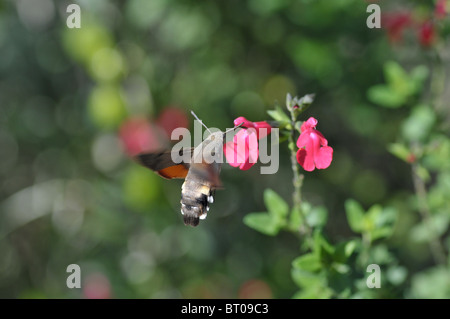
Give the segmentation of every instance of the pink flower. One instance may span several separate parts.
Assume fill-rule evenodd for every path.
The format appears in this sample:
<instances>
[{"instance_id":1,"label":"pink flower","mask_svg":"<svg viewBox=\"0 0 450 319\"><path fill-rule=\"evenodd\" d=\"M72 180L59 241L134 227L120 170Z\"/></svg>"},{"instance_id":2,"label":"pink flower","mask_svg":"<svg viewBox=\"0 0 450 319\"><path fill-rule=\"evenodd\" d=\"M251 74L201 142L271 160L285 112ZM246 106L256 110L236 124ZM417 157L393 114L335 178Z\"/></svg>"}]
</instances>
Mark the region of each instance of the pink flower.
<instances>
[{"instance_id":1,"label":"pink flower","mask_svg":"<svg viewBox=\"0 0 450 319\"><path fill-rule=\"evenodd\" d=\"M297 141L297 146L300 148L297 152L297 162L307 171L313 171L315 168L320 169L324 169L330 166L332 160L333 150L328 144L328 142L321 133L317 130L315 128L318 122L315 118L311 117L301 125L301 134Z\"/></svg>"},{"instance_id":2,"label":"pink flower","mask_svg":"<svg viewBox=\"0 0 450 319\"><path fill-rule=\"evenodd\" d=\"M188 128L189 124L188 118L185 112L179 108L171 107L167 107L163 109L158 118L155 122L160 127L166 132L168 138L170 139L173 130L180 127L184 128Z\"/></svg>"},{"instance_id":3,"label":"pink flower","mask_svg":"<svg viewBox=\"0 0 450 319\"><path fill-rule=\"evenodd\" d=\"M429 20L423 23L419 28L418 33L418 38L421 45L425 47L430 47L433 43L435 39L435 32L433 22Z\"/></svg>"},{"instance_id":4,"label":"pink flower","mask_svg":"<svg viewBox=\"0 0 450 319\"><path fill-rule=\"evenodd\" d=\"M140 153L155 151L161 149L167 142L167 138L161 128L153 124L148 119L137 117L128 119L120 126L119 136L125 151L129 156L134 156Z\"/></svg>"},{"instance_id":5,"label":"pink flower","mask_svg":"<svg viewBox=\"0 0 450 319\"><path fill-rule=\"evenodd\" d=\"M92 273L94 274L89 274L83 284L83 294L85 298L90 299L110 299L112 296L111 286L109 280L106 276L101 273Z\"/></svg>"},{"instance_id":6,"label":"pink flower","mask_svg":"<svg viewBox=\"0 0 450 319\"><path fill-rule=\"evenodd\" d=\"M241 127L244 128L255 128L258 139L258 140L262 138L267 136L271 131L271 127L268 123L264 121L256 122L252 122L248 120L244 117L239 117L234 120L234 125L237 126L243 123Z\"/></svg>"},{"instance_id":7,"label":"pink flower","mask_svg":"<svg viewBox=\"0 0 450 319\"><path fill-rule=\"evenodd\" d=\"M387 13L382 16L382 25L386 28L389 40L392 43L396 43L401 41L403 36L403 32L407 27L411 25L412 21L410 12L400 12L398 13Z\"/></svg>"},{"instance_id":8,"label":"pink flower","mask_svg":"<svg viewBox=\"0 0 450 319\"><path fill-rule=\"evenodd\" d=\"M448 0L438 0L435 7L435 17L438 19L443 19L445 18L447 13L446 6L446 1Z\"/></svg>"},{"instance_id":9,"label":"pink flower","mask_svg":"<svg viewBox=\"0 0 450 319\"><path fill-rule=\"evenodd\" d=\"M233 140L224 144L224 153L228 163L234 167L238 167L242 170L248 170L256 163L259 155L258 140L270 134L271 126L266 122L252 122L243 117L239 117L234 120L234 124L237 126L241 124L242 129L234 136Z\"/></svg>"},{"instance_id":10,"label":"pink flower","mask_svg":"<svg viewBox=\"0 0 450 319\"><path fill-rule=\"evenodd\" d=\"M183 110L172 107L166 107L155 121L152 121L144 117L134 117L126 119L122 124L119 131L119 136L125 152L130 156L134 156L141 153L161 150L169 145L172 131L176 128L181 127L188 128L188 118Z\"/></svg>"}]
</instances>

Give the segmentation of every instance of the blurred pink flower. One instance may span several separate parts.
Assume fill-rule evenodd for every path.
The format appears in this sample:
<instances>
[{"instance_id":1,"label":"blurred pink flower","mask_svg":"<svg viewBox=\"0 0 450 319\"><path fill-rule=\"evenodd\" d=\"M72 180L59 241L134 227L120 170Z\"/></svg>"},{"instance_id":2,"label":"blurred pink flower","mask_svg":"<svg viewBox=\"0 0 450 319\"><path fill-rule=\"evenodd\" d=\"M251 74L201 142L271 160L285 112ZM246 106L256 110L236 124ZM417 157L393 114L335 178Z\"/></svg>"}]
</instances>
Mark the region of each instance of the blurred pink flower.
<instances>
[{"instance_id":1,"label":"blurred pink flower","mask_svg":"<svg viewBox=\"0 0 450 319\"><path fill-rule=\"evenodd\" d=\"M435 17L438 19L443 19L446 17L447 11L446 4L447 0L438 0L435 7Z\"/></svg>"},{"instance_id":2,"label":"blurred pink flower","mask_svg":"<svg viewBox=\"0 0 450 319\"><path fill-rule=\"evenodd\" d=\"M421 45L425 47L429 47L434 43L435 37L435 31L433 23L431 20L427 20L421 25L420 26L418 32L418 38Z\"/></svg>"},{"instance_id":3,"label":"blurred pink flower","mask_svg":"<svg viewBox=\"0 0 450 319\"><path fill-rule=\"evenodd\" d=\"M412 21L411 14L410 12L391 12L382 15L382 26L387 30L388 38L391 43L396 43L401 42L403 36L403 32L407 27L411 25Z\"/></svg>"},{"instance_id":4,"label":"blurred pink flower","mask_svg":"<svg viewBox=\"0 0 450 319\"><path fill-rule=\"evenodd\" d=\"M130 156L134 156L141 153L161 150L167 147L173 130L180 127L187 128L188 126L188 120L185 112L180 109L169 107L163 110L157 119L153 122L143 117L136 117L127 119L121 126L119 131L119 135L126 153Z\"/></svg>"},{"instance_id":5,"label":"blurred pink flower","mask_svg":"<svg viewBox=\"0 0 450 319\"><path fill-rule=\"evenodd\" d=\"M121 126L119 132L119 136L126 153L130 156L134 156L140 153L160 150L165 144L165 135L154 125L148 120L144 118L128 118Z\"/></svg>"},{"instance_id":6,"label":"blurred pink flower","mask_svg":"<svg viewBox=\"0 0 450 319\"><path fill-rule=\"evenodd\" d=\"M333 149L328 144L328 142L321 133L317 130L315 128L318 122L315 118L311 117L301 125L301 134L297 141L297 146L300 148L297 152L297 162L307 171L313 171L315 168L320 169L325 169L331 164L333 153Z\"/></svg>"},{"instance_id":7,"label":"blurred pink flower","mask_svg":"<svg viewBox=\"0 0 450 319\"><path fill-rule=\"evenodd\" d=\"M186 129L189 125L188 118L183 110L177 108L171 107L166 107L160 114L158 118L155 122L159 126L166 132L168 138L170 139L173 130L181 127Z\"/></svg>"},{"instance_id":8,"label":"blurred pink flower","mask_svg":"<svg viewBox=\"0 0 450 319\"><path fill-rule=\"evenodd\" d=\"M252 279L243 283L240 288L238 294L238 299L269 299L273 298L273 295L270 286L265 282L261 280L257 279Z\"/></svg>"},{"instance_id":9,"label":"blurred pink flower","mask_svg":"<svg viewBox=\"0 0 450 319\"><path fill-rule=\"evenodd\" d=\"M83 284L83 294L85 298L90 299L109 299L112 295L110 283L107 277L100 273L94 273L89 275L86 279Z\"/></svg>"}]
</instances>

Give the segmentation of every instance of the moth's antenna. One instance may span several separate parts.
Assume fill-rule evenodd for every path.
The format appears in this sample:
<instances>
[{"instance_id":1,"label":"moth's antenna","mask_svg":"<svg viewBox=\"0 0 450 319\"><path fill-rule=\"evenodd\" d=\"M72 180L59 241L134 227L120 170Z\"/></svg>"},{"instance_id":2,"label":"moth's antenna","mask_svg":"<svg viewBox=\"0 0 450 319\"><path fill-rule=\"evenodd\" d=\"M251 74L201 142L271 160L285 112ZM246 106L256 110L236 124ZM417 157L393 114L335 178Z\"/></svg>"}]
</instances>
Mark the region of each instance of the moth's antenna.
<instances>
[{"instance_id":1,"label":"moth's antenna","mask_svg":"<svg viewBox=\"0 0 450 319\"><path fill-rule=\"evenodd\" d=\"M224 134L228 134L227 133L236 129L240 127L245 123L243 122L233 128L229 129L228 130L224 132Z\"/></svg>"},{"instance_id":2,"label":"moth's antenna","mask_svg":"<svg viewBox=\"0 0 450 319\"><path fill-rule=\"evenodd\" d=\"M212 134L212 133L209 129L202 121L203 120L200 120L196 114L191 110L191 113L194 117L196 119L205 127L208 132Z\"/></svg>"}]
</instances>

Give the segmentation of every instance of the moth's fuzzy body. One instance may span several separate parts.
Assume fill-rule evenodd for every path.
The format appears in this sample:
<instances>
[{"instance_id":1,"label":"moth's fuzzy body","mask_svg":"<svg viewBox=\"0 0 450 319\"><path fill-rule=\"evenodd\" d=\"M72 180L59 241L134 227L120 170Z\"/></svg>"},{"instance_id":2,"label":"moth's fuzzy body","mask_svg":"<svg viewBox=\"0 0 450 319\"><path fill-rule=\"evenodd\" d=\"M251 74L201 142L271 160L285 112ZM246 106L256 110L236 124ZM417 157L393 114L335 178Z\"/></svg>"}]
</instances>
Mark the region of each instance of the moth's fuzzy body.
<instances>
[{"instance_id":1,"label":"moth's fuzzy body","mask_svg":"<svg viewBox=\"0 0 450 319\"><path fill-rule=\"evenodd\" d=\"M218 177L220 172L223 148L223 132L217 132L212 134L194 149L194 153L191 159L190 168L182 187L181 194L181 210L185 225L197 226L200 219L205 219L209 210L209 203L214 202L214 191L219 185Z\"/></svg>"}]
</instances>

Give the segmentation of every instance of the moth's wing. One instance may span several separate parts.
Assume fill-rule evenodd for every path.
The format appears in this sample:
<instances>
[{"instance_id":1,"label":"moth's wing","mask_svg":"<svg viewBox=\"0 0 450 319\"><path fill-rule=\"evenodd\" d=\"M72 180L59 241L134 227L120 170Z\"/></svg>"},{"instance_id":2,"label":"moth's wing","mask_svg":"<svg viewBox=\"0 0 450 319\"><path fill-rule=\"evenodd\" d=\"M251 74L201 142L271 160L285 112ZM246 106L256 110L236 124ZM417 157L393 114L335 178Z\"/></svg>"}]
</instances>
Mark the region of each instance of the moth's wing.
<instances>
[{"instance_id":1,"label":"moth's wing","mask_svg":"<svg viewBox=\"0 0 450 319\"><path fill-rule=\"evenodd\" d=\"M173 178L183 179L187 176L189 168L182 164L178 164L178 165L171 166L158 171L156 172L162 177L168 179L175 179Z\"/></svg>"},{"instance_id":2,"label":"moth's wing","mask_svg":"<svg viewBox=\"0 0 450 319\"><path fill-rule=\"evenodd\" d=\"M202 163L192 163L190 167L191 173L192 174L209 183L211 189L219 189L223 188L219 177L220 173L221 165L220 163L215 163L209 164L204 162Z\"/></svg>"},{"instance_id":3,"label":"moth's wing","mask_svg":"<svg viewBox=\"0 0 450 319\"><path fill-rule=\"evenodd\" d=\"M166 151L151 153L144 153L140 154L135 157L136 161L142 165L156 172L161 176L168 179L179 178L185 178L189 170L190 164L189 162L174 162L173 159L188 154L189 160L192 156L193 149L185 149L175 153L172 151Z\"/></svg>"}]
</instances>

